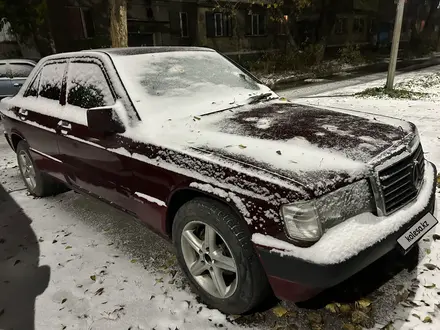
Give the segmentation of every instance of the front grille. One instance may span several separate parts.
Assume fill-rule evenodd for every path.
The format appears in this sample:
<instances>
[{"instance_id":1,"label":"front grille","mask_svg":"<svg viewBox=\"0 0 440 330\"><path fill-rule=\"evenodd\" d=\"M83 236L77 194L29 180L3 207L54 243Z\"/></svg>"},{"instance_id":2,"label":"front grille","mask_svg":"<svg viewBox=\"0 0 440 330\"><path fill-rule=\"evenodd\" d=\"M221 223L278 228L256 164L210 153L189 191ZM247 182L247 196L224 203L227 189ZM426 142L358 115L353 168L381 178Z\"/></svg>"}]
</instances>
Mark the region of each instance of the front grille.
<instances>
[{"instance_id":1,"label":"front grille","mask_svg":"<svg viewBox=\"0 0 440 330\"><path fill-rule=\"evenodd\" d=\"M420 188L423 180L425 168L424 155L421 143L414 153L389 167L379 172L379 179L384 201L384 208L385 214L389 214L401 208L417 197Z\"/></svg>"}]
</instances>

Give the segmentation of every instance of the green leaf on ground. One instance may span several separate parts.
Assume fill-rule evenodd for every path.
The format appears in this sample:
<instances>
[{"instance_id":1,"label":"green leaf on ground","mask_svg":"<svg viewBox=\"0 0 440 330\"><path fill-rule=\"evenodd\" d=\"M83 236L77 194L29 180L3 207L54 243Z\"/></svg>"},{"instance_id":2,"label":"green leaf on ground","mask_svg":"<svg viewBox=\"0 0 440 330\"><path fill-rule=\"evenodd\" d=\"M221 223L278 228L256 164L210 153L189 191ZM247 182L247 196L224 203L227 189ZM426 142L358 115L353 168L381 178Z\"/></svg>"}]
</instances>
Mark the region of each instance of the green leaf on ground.
<instances>
[{"instance_id":1,"label":"green leaf on ground","mask_svg":"<svg viewBox=\"0 0 440 330\"><path fill-rule=\"evenodd\" d=\"M428 248L424 250L426 251L425 252L428 254L432 253L430 252L432 251Z\"/></svg>"},{"instance_id":2,"label":"green leaf on ground","mask_svg":"<svg viewBox=\"0 0 440 330\"><path fill-rule=\"evenodd\" d=\"M130 262L132 263L136 263L138 261L136 259L132 259Z\"/></svg>"},{"instance_id":3,"label":"green leaf on ground","mask_svg":"<svg viewBox=\"0 0 440 330\"><path fill-rule=\"evenodd\" d=\"M91 275L90 278L92 281L96 281L96 275Z\"/></svg>"},{"instance_id":4,"label":"green leaf on ground","mask_svg":"<svg viewBox=\"0 0 440 330\"><path fill-rule=\"evenodd\" d=\"M72 249L72 246L67 246L66 245L65 250Z\"/></svg>"},{"instance_id":5,"label":"green leaf on ground","mask_svg":"<svg viewBox=\"0 0 440 330\"><path fill-rule=\"evenodd\" d=\"M283 307L279 305L275 307L272 310L273 313L278 317L282 317L287 314L287 310Z\"/></svg>"},{"instance_id":6,"label":"green leaf on ground","mask_svg":"<svg viewBox=\"0 0 440 330\"><path fill-rule=\"evenodd\" d=\"M247 147L247 146L241 144L240 143L239 148L243 149L246 149Z\"/></svg>"},{"instance_id":7,"label":"green leaf on ground","mask_svg":"<svg viewBox=\"0 0 440 330\"><path fill-rule=\"evenodd\" d=\"M432 289L436 287L436 283L435 285L434 283L429 285L424 285L424 287L428 289Z\"/></svg>"},{"instance_id":8,"label":"green leaf on ground","mask_svg":"<svg viewBox=\"0 0 440 330\"><path fill-rule=\"evenodd\" d=\"M332 313L336 314L340 312L339 304L335 303L330 303L325 306L325 309Z\"/></svg>"},{"instance_id":9,"label":"green leaf on ground","mask_svg":"<svg viewBox=\"0 0 440 330\"><path fill-rule=\"evenodd\" d=\"M427 316L426 316L422 322L425 323L432 323L432 321L431 317Z\"/></svg>"}]
</instances>

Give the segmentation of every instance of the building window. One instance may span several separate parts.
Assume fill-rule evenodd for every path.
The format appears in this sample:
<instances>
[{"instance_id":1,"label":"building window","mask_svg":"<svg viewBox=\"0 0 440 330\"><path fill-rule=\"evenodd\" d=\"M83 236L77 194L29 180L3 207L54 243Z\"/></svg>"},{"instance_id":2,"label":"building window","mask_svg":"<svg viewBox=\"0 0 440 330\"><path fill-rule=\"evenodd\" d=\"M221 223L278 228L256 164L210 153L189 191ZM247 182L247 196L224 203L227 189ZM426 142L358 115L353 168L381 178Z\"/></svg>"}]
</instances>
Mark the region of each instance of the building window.
<instances>
[{"instance_id":1,"label":"building window","mask_svg":"<svg viewBox=\"0 0 440 330\"><path fill-rule=\"evenodd\" d=\"M248 29L247 33L248 35L257 36L261 36L266 35L266 19L265 15L259 14L251 14L249 15L248 16Z\"/></svg>"},{"instance_id":2,"label":"building window","mask_svg":"<svg viewBox=\"0 0 440 330\"><path fill-rule=\"evenodd\" d=\"M68 16L67 20L70 32L73 38L77 40L79 39L92 38L95 36L95 29L93 19L92 12L89 8L75 7L66 7Z\"/></svg>"},{"instance_id":3,"label":"building window","mask_svg":"<svg viewBox=\"0 0 440 330\"><path fill-rule=\"evenodd\" d=\"M364 33L365 29L365 20L362 18L355 18L354 20L353 29L353 33Z\"/></svg>"},{"instance_id":4,"label":"building window","mask_svg":"<svg viewBox=\"0 0 440 330\"><path fill-rule=\"evenodd\" d=\"M189 37L188 24L188 14L183 12L181 12L179 13L180 19L180 36L183 38L187 38Z\"/></svg>"},{"instance_id":5,"label":"building window","mask_svg":"<svg viewBox=\"0 0 440 330\"><path fill-rule=\"evenodd\" d=\"M347 18L337 18L335 25L335 34L340 35L346 34L347 32Z\"/></svg>"},{"instance_id":6,"label":"building window","mask_svg":"<svg viewBox=\"0 0 440 330\"><path fill-rule=\"evenodd\" d=\"M232 18L230 15L223 13L218 13L206 12L206 17L207 37L228 37L232 36Z\"/></svg>"}]
</instances>

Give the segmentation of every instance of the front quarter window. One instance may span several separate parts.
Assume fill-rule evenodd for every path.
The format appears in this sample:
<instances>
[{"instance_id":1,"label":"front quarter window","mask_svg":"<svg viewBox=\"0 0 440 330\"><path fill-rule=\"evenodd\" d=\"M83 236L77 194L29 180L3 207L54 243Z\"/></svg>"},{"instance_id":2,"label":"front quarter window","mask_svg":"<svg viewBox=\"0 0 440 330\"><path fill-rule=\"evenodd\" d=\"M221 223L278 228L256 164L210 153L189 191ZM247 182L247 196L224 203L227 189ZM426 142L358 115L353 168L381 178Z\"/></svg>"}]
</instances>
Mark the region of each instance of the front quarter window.
<instances>
[{"instance_id":1,"label":"front quarter window","mask_svg":"<svg viewBox=\"0 0 440 330\"><path fill-rule=\"evenodd\" d=\"M39 83L40 83L41 75L41 71L35 78L30 86L26 92L24 96L27 97L29 96L38 97Z\"/></svg>"}]
</instances>

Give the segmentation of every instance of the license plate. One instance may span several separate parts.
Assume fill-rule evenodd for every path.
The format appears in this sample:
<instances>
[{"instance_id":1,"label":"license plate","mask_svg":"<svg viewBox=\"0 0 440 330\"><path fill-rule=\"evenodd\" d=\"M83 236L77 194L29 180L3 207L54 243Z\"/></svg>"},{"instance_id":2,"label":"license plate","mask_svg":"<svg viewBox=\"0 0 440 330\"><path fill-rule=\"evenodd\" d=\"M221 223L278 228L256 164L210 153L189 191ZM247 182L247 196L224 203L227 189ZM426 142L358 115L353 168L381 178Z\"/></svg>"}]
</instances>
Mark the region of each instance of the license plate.
<instances>
[{"instance_id":1,"label":"license plate","mask_svg":"<svg viewBox=\"0 0 440 330\"><path fill-rule=\"evenodd\" d=\"M438 224L438 221L432 214L428 213L400 237L397 241L400 246L406 251L407 251L414 245L426 234L435 226Z\"/></svg>"}]
</instances>

